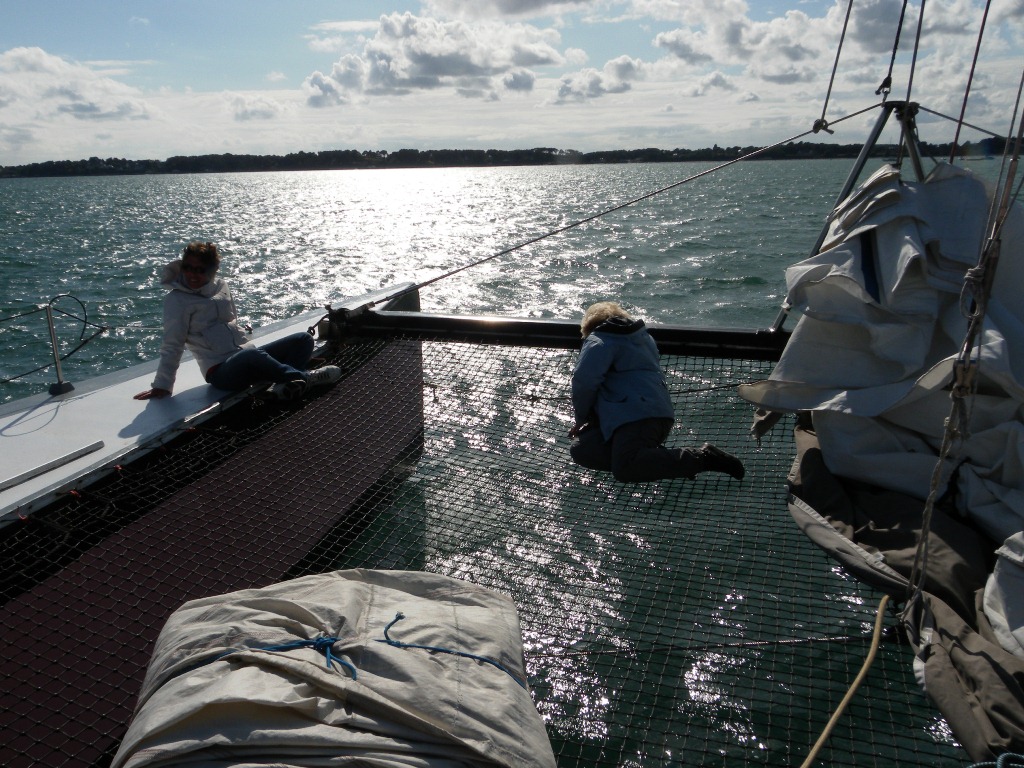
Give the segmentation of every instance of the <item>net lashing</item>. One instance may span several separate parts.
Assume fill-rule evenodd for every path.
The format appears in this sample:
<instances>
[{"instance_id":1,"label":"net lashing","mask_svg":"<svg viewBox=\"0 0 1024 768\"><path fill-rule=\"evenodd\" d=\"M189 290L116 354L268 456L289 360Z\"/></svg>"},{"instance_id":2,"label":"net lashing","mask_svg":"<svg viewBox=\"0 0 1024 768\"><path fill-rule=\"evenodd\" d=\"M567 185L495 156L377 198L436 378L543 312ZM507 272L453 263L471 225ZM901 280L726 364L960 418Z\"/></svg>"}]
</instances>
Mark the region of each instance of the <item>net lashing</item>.
<instances>
[{"instance_id":1,"label":"net lashing","mask_svg":"<svg viewBox=\"0 0 1024 768\"><path fill-rule=\"evenodd\" d=\"M332 360L346 371L339 385L296 404L255 397L95 484L0 532L5 688L0 730L4 766L102 766L109 763L128 724L153 642L167 615L187 599L343 568L420 569L473 581L511 596L519 609L530 687L561 766L794 765L805 756L861 665L871 637L876 595L846 576L796 530L787 513L785 479L794 451L783 424L757 443L748 437L752 409L735 396L735 385L768 376L771 362L665 355L663 364L678 414L670 445L716 444L742 457L748 473L741 483L722 475L630 485L573 465L568 456L569 382L576 351L402 338L349 343ZM890 635L852 705L820 755L821 765L962 765L962 753L913 681L907 647Z\"/></svg>"}]
</instances>

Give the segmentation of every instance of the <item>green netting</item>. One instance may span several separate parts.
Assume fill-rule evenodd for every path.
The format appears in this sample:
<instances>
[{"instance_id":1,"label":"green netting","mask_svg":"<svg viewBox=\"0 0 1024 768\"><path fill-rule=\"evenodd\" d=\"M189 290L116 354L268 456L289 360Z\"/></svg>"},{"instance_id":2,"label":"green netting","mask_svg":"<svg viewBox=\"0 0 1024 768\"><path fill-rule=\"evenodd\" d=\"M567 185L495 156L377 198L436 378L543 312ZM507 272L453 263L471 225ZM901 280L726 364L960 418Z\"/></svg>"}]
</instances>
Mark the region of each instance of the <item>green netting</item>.
<instances>
[{"instance_id":1,"label":"green netting","mask_svg":"<svg viewBox=\"0 0 1024 768\"><path fill-rule=\"evenodd\" d=\"M801 762L859 670L867 653L879 595L848 579L798 532L787 511L785 479L793 454L786 423L778 426L759 446L747 434L753 410L734 395L736 384L766 377L770 363L667 357L662 360L676 404L677 427L668 443L681 446L711 441L742 456L749 472L743 482L707 473L694 480L625 485L570 463L567 453L571 413L566 390L576 353L429 343L424 347L426 429L424 453L411 477L396 490L393 502L350 544L335 566L420 568L468 579L511 594L519 606L532 688L562 766L791 765ZM909 648L889 639L851 711L821 755L821 765L961 765L963 755L912 679Z\"/></svg>"},{"instance_id":2,"label":"green netting","mask_svg":"<svg viewBox=\"0 0 1024 768\"><path fill-rule=\"evenodd\" d=\"M511 595L519 608L531 687L561 766L799 765L855 677L867 653L879 595L851 580L801 535L787 513L785 478L794 454L785 420L758 445L748 435L752 409L735 396L735 385L768 376L771 363L682 357L662 358L678 414L671 445L713 442L743 457L748 475L741 483L720 474L629 486L576 466L568 458L569 384L575 351L423 341L423 446L403 453L399 470L372 483L346 514L289 569L289 576L353 567L423 569L473 581ZM266 462L257 471L275 481L317 486L304 456L281 455L279 431L303 416L316 423L318 399L286 406L256 398L241 408L82 494L64 500L29 524L3 534L4 603L58 577L127 526L232 462ZM820 766L962 765L964 755L913 680L910 650L893 633L819 760ZM11 765L105 765L127 723L107 729L115 744L85 763L72 744L35 758L52 734L42 727L17 734L18 750L5 756ZM351 378L368 361L384 364L390 345L378 341L347 346L336 360ZM398 425L378 416L357 420L345 429L360 439L386 440ZM286 520L264 533L260 547L282 545L298 534ZM185 550L178 555L181 568L199 573L218 566ZM25 703L40 693L11 683L10 700ZM101 693L105 671L97 668L92 696L133 695L131 691ZM306 451L319 451L317 440L334 440L326 434L309 435ZM235 547L257 549L240 527Z\"/></svg>"}]
</instances>

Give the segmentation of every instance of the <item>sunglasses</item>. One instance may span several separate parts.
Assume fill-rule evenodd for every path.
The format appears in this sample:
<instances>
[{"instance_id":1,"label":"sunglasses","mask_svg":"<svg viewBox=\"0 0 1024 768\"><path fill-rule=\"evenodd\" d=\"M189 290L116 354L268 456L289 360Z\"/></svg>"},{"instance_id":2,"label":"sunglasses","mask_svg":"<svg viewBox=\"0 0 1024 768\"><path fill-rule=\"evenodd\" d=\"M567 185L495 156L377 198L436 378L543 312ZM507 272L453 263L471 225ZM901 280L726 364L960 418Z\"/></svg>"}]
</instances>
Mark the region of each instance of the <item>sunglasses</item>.
<instances>
[{"instance_id":1,"label":"sunglasses","mask_svg":"<svg viewBox=\"0 0 1024 768\"><path fill-rule=\"evenodd\" d=\"M210 270L208 266L184 263L181 268L182 271L187 273L202 274L207 274Z\"/></svg>"}]
</instances>

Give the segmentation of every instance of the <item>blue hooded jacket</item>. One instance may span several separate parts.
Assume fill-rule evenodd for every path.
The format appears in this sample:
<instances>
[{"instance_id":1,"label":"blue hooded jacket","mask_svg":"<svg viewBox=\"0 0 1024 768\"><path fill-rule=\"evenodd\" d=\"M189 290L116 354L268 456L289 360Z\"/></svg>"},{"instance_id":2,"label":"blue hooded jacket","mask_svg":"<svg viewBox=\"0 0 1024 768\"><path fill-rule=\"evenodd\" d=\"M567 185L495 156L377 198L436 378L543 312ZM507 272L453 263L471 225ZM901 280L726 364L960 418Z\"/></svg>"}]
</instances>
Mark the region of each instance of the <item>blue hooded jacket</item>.
<instances>
[{"instance_id":1,"label":"blue hooded jacket","mask_svg":"<svg viewBox=\"0 0 1024 768\"><path fill-rule=\"evenodd\" d=\"M595 414L606 441L621 424L649 418L674 418L674 409L661 367L658 349L642 321L613 316L597 327L584 341L572 378L572 401L577 425L589 421Z\"/></svg>"}]
</instances>

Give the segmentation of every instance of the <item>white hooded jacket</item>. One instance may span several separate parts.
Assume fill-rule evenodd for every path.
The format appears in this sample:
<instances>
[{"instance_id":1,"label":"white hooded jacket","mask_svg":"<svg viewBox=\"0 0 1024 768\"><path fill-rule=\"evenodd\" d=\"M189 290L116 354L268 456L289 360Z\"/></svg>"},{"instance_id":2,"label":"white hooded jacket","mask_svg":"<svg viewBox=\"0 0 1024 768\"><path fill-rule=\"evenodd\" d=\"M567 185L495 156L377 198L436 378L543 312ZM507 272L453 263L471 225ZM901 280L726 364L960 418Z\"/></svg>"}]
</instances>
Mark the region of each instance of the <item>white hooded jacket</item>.
<instances>
[{"instance_id":1,"label":"white hooded jacket","mask_svg":"<svg viewBox=\"0 0 1024 768\"><path fill-rule=\"evenodd\" d=\"M210 368L221 363L240 349L253 346L237 323L237 314L228 285L222 278L215 277L196 291L188 287L182 278L181 260L176 260L165 266L161 284L171 291L165 296L163 319L164 335L160 350L160 361L152 387L171 391L183 351L186 347L193 354L205 377Z\"/></svg>"}]
</instances>

